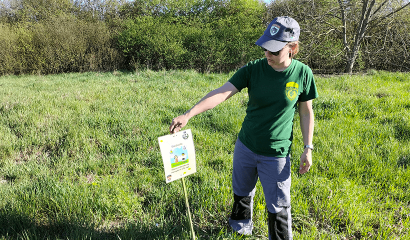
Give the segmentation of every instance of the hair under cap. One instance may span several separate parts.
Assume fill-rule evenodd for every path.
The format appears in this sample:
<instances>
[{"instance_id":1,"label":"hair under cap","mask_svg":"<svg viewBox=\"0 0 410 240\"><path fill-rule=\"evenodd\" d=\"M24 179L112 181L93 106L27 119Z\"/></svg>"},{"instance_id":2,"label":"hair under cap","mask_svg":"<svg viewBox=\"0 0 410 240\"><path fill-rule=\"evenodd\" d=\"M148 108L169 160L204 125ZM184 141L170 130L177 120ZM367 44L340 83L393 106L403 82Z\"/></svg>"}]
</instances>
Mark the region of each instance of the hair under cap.
<instances>
[{"instance_id":1,"label":"hair under cap","mask_svg":"<svg viewBox=\"0 0 410 240\"><path fill-rule=\"evenodd\" d=\"M276 18L270 23L262 36L257 40L255 44L268 50L272 52L276 52L280 50L289 42L298 41L300 33L300 27L296 20L290 17L286 16L282 16Z\"/></svg>"}]
</instances>

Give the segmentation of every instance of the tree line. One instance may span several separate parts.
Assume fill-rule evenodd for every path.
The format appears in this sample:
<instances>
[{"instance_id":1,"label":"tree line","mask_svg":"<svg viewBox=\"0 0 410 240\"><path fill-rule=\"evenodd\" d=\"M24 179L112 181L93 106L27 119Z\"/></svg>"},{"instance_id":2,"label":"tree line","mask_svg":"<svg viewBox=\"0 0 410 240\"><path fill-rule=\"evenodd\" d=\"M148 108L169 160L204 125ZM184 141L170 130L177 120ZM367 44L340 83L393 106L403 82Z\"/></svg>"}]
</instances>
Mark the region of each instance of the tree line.
<instances>
[{"instance_id":1,"label":"tree line","mask_svg":"<svg viewBox=\"0 0 410 240\"><path fill-rule=\"evenodd\" d=\"M154 70L169 69L194 69L200 72L227 72L237 69L251 60L265 56L262 50L254 44L263 32L268 23L276 16L288 15L296 19L301 26L301 50L297 57L300 61L307 63L316 73L332 73L360 71L370 69L393 71L409 71L410 9L408 0L276 0L268 4L255 0L136 0L132 1L122 0L3 0L0 4L0 75L9 74L49 74L66 72L109 71L120 69L132 70L146 68Z\"/></svg>"}]
</instances>

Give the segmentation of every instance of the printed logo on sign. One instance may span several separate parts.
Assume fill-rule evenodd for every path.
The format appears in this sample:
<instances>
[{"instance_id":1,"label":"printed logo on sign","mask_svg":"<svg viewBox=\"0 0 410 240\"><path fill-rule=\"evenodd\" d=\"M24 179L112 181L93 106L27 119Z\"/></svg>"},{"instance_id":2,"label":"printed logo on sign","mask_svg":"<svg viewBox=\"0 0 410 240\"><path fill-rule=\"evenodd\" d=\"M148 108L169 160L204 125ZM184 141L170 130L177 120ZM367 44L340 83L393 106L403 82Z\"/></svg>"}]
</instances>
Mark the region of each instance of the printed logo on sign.
<instances>
[{"instance_id":1,"label":"printed logo on sign","mask_svg":"<svg viewBox=\"0 0 410 240\"><path fill-rule=\"evenodd\" d=\"M286 96L292 101L298 96L298 92L299 88L298 84L294 82L290 82L286 84Z\"/></svg>"},{"instance_id":2,"label":"printed logo on sign","mask_svg":"<svg viewBox=\"0 0 410 240\"><path fill-rule=\"evenodd\" d=\"M185 140L189 138L189 136L185 131L182 136L183 139Z\"/></svg>"},{"instance_id":3,"label":"printed logo on sign","mask_svg":"<svg viewBox=\"0 0 410 240\"><path fill-rule=\"evenodd\" d=\"M272 36L273 36L279 32L280 26L276 24L274 24L271 26L270 33Z\"/></svg>"}]
</instances>

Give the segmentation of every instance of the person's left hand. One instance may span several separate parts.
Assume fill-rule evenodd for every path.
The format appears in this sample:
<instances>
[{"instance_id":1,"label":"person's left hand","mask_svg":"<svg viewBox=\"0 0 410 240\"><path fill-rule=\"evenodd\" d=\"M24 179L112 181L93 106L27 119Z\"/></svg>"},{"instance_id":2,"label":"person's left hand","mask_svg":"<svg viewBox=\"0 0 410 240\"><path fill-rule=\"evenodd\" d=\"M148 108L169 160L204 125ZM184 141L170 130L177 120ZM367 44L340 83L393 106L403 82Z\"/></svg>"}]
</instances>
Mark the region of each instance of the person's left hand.
<instances>
[{"instance_id":1,"label":"person's left hand","mask_svg":"<svg viewBox=\"0 0 410 240\"><path fill-rule=\"evenodd\" d=\"M302 154L300 158L300 169L299 173L302 174L303 174L309 171L309 170L312 165L312 150L308 148L306 148Z\"/></svg>"}]
</instances>

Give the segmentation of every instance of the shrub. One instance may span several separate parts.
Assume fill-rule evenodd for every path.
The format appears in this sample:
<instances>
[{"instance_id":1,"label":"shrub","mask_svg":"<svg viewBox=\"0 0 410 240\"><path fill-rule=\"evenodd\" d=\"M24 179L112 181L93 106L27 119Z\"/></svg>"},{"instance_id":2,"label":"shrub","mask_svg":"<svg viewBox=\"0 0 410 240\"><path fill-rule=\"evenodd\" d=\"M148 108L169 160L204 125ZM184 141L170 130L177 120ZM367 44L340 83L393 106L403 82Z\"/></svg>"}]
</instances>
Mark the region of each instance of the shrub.
<instances>
[{"instance_id":1,"label":"shrub","mask_svg":"<svg viewBox=\"0 0 410 240\"><path fill-rule=\"evenodd\" d=\"M156 70L164 68L170 69L175 68L180 65L180 56L186 51L182 46L180 31L184 27L179 23L168 22L166 18L155 18L148 16L125 21L124 26L125 30L120 33L117 39L119 48L122 50L126 60L130 65L144 66Z\"/></svg>"},{"instance_id":2,"label":"shrub","mask_svg":"<svg viewBox=\"0 0 410 240\"><path fill-rule=\"evenodd\" d=\"M42 21L31 23L23 23L10 27L6 25L0 25L0 43L6 47L0 49L0 74L19 74L28 73L45 74L67 72L102 71L119 69L121 66L121 55L114 45L112 33L104 22L79 20L75 17L71 15L62 15Z\"/></svg>"},{"instance_id":3,"label":"shrub","mask_svg":"<svg viewBox=\"0 0 410 240\"><path fill-rule=\"evenodd\" d=\"M40 24L36 24L33 30L35 40L34 44L42 59L38 63L41 67L42 73L77 72L90 71L113 70L119 66L119 55L113 46L110 32L103 22L88 22L77 19L71 16L64 16L66 17L53 18Z\"/></svg>"},{"instance_id":4,"label":"shrub","mask_svg":"<svg viewBox=\"0 0 410 240\"><path fill-rule=\"evenodd\" d=\"M118 46L126 58L129 68L147 67L154 70L163 69L194 69L200 72L228 72L242 66L250 60L264 56L261 50L254 44L263 32L265 27L262 22L261 17L265 7L256 1L232 1L223 6L217 6L208 14L213 18L208 18L201 15L195 16L182 16L177 14L171 15L167 13L163 15L143 15L124 22L123 29L117 37Z\"/></svg>"},{"instance_id":5,"label":"shrub","mask_svg":"<svg viewBox=\"0 0 410 240\"><path fill-rule=\"evenodd\" d=\"M18 36L9 25L0 24L0 47L1 45L0 52L0 75L13 72L16 67L17 69L18 62L16 58L17 52L17 44Z\"/></svg>"}]
</instances>

